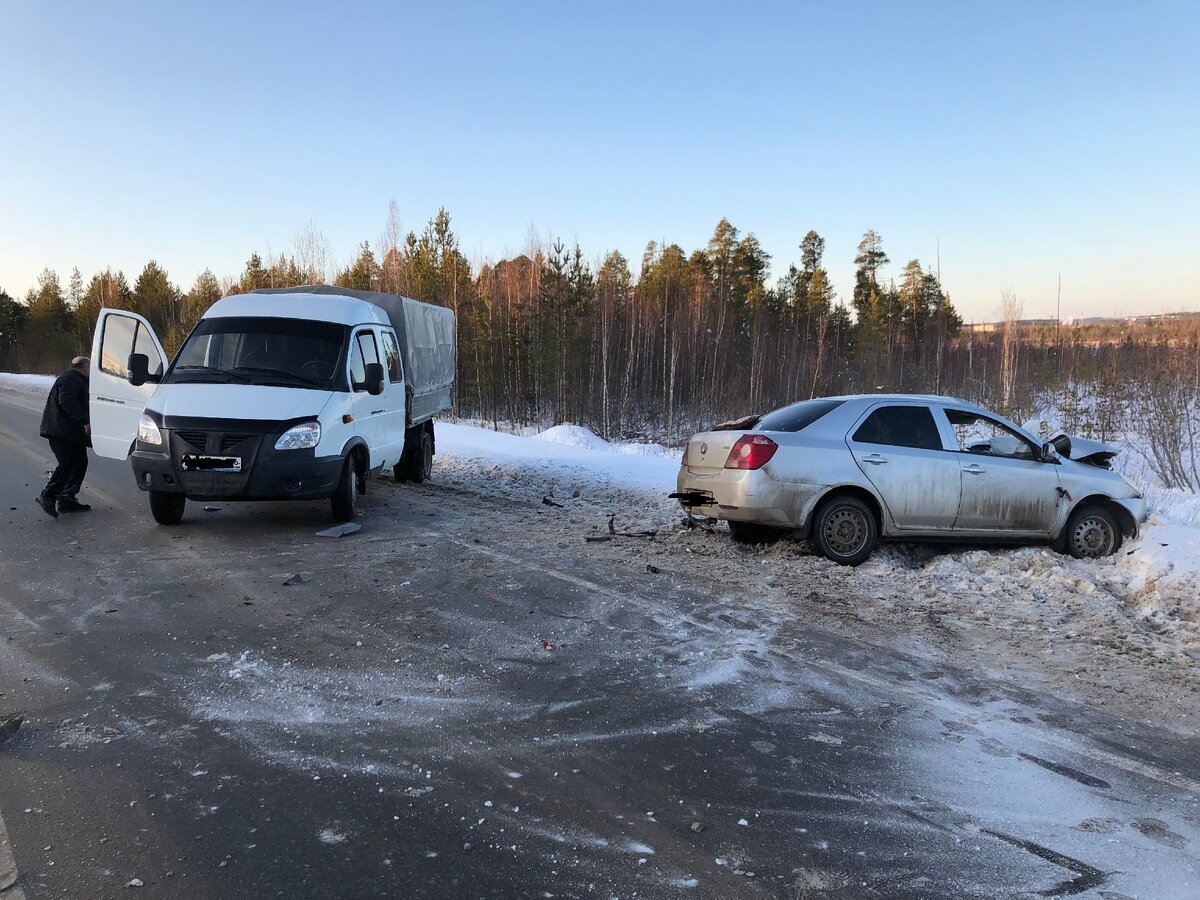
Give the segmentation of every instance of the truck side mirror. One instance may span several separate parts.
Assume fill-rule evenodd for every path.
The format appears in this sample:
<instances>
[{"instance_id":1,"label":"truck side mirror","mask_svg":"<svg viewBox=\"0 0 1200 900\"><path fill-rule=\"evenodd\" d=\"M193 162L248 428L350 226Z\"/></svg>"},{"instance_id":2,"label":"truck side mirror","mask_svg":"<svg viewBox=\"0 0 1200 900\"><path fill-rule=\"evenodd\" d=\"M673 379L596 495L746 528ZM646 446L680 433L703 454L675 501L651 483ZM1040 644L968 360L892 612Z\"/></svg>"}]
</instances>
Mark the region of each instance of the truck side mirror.
<instances>
[{"instance_id":1,"label":"truck side mirror","mask_svg":"<svg viewBox=\"0 0 1200 900\"><path fill-rule=\"evenodd\" d=\"M373 396L377 396L383 393L385 384L385 375L383 366L379 363L368 363L365 368L365 385L368 393Z\"/></svg>"},{"instance_id":2,"label":"truck side mirror","mask_svg":"<svg viewBox=\"0 0 1200 900\"><path fill-rule=\"evenodd\" d=\"M150 379L149 368L149 359L146 354L134 353L129 356L127 365L128 371L128 380L131 385L136 386L144 385Z\"/></svg>"}]
</instances>

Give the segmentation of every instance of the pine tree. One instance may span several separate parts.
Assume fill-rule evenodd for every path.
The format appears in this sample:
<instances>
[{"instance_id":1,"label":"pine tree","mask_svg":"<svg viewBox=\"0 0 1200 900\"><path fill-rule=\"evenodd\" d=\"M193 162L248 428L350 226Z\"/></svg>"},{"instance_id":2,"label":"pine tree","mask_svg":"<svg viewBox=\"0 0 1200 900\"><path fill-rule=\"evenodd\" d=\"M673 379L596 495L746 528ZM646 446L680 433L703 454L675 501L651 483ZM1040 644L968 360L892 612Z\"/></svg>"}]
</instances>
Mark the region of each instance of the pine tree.
<instances>
[{"instance_id":1,"label":"pine tree","mask_svg":"<svg viewBox=\"0 0 1200 900\"><path fill-rule=\"evenodd\" d=\"M131 307L133 311L144 317L165 346L174 349L182 339L180 312L181 291L171 283L165 270L154 260L150 260L143 269L134 285Z\"/></svg>"},{"instance_id":2,"label":"pine tree","mask_svg":"<svg viewBox=\"0 0 1200 900\"><path fill-rule=\"evenodd\" d=\"M371 291L380 290L382 278L382 271L367 241L363 241L360 247L358 256L352 264L340 273L334 281L339 286L356 290Z\"/></svg>"},{"instance_id":3,"label":"pine tree","mask_svg":"<svg viewBox=\"0 0 1200 900\"><path fill-rule=\"evenodd\" d=\"M262 260L258 253L254 251L248 260L239 283L239 293L245 293L267 287L267 273Z\"/></svg>"}]
</instances>

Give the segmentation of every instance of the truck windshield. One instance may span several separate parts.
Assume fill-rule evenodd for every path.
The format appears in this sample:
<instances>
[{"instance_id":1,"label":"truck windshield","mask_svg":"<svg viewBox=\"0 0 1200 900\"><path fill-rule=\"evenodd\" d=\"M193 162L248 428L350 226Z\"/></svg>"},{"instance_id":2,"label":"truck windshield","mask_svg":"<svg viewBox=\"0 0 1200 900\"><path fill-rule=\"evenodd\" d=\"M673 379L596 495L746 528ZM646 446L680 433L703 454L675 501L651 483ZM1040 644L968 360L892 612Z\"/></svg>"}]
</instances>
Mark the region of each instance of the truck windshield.
<instances>
[{"instance_id":1,"label":"truck windshield","mask_svg":"<svg viewBox=\"0 0 1200 900\"><path fill-rule=\"evenodd\" d=\"M334 324L295 319L260 317L217 317L201 320L180 351L165 381L169 383L201 382L206 383L241 383L331 390L337 376L346 334L346 327Z\"/></svg>"}]
</instances>

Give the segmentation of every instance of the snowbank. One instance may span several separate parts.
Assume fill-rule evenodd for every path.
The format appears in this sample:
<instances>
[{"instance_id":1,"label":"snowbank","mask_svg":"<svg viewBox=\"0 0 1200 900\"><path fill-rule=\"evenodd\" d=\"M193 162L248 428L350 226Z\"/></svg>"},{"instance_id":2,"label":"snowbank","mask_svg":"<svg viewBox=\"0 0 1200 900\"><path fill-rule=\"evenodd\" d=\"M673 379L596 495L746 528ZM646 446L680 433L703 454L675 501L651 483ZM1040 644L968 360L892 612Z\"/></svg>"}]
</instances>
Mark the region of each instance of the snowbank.
<instances>
[{"instance_id":1,"label":"snowbank","mask_svg":"<svg viewBox=\"0 0 1200 900\"><path fill-rule=\"evenodd\" d=\"M677 454L666 448L642 444L610 444L582 426L560 425L533 436L519 436L468 425L438 422L436 429L435 481L468 490L499 495L531 503L551 502L583 504L594 512L617 515L621 523L660 528L680 518L678 503L666 497L674 488L679 465Z\"/></svg>"},{"instance_id":2,"label":"snowbank","mask_svg":"<svg viewBox=\"0 0 1200 900\"><path fill-rule=\"evenodd\" d=\"M24 399L44 402L48 393L56 378L52 375L39 375L4 373L0 373L0 390L20 396Z\"/></svg>"}]
</instances>

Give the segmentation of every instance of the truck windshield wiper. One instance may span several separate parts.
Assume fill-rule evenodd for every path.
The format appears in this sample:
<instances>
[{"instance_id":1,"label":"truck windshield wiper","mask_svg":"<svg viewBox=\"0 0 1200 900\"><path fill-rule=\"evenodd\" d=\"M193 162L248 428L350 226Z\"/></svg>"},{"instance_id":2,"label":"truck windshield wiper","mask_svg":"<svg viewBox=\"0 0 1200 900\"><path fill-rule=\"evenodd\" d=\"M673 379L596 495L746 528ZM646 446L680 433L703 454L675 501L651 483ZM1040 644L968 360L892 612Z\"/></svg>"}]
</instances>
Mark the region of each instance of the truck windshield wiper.
<instances>
[{"instance_id":1,"label":"truck windshield wiper","mask_svg":"<svg viewBox=\"0 0 1200 900\"><path fill-rule=\"evenodd\" d=\"M201 365L183 365L174 367L172 372L172 376L185 373L194 373L200 375L207 375L230 379L245 383L249 380L247 377L231 370Z\"/></svg>"},{"instance_id":2,"label":"truck windshield wiper","mask_svg":"<svg viewBox=\"0 0 1200 900\"><path fill-rule=\"evenodd\" d=\"M281 377L294 380L313 387L320 387L323 383L285 370L265 367L240 366L236 368L238 372L250 372Z\"/></svg>"}]
</instances>

